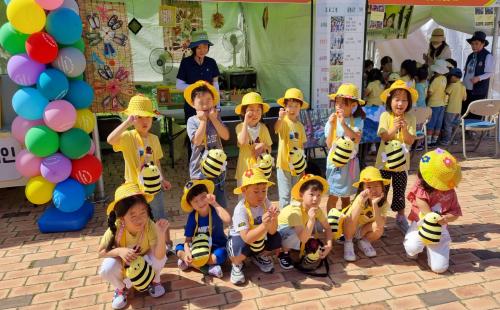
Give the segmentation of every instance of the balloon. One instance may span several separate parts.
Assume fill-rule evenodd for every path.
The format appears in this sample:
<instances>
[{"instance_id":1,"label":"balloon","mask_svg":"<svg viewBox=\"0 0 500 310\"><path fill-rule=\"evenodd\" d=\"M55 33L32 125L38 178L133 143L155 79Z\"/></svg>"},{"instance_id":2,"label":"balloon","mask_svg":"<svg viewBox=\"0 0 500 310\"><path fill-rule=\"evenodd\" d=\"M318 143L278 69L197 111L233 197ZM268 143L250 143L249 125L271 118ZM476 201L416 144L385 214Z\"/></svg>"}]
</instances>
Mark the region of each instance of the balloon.
<instances>
[{"instance_id":1,"label":"balloon","mask_svg":"<svg viewBox=\"0 0 500 310\"><path fill-rule=\"evenodd\" d=\"M26 51L28 55L34 60L40 63L46 64L50 63L56 59L58 52L59 47L54 39L48 34L44 32L39 32L31 35L29 37L26 41Z\"/></svg>"},{"instance_id":2,"label":"balloon","mask_svg":"<svg viewBox=\"0 0 500 310\"><path fill-rule=\"evenodd\" d=\"M47 21L46 28L47 32L51 34L55 39L58 43L63 44L70 45L76 42L81 38L82 34L82 22L79 15L70 9L66 8L60 8L56 10L49 13L47 17Z\"/></svg>"},{"instance_id":3,"label":"balloon","mask_svg":"<svg viewBox=\"0 0 500 310\"><path fill-rule=\"evenodd\" d=\"M65 180L70 176L72 168L72 164L70 160L60 153L56 153L52 155L43 159L40 166L40 171L42 176L47 180L53 183L57 183L61 182Z\"/></svg>"},{"instance_id":4,"label":"balloon","mask_svg":"<svg viewBox=\"0 0 500 310\"><path fill-rule=\"evenodd\" d=\"M45 65L37 62L33 60L26 54L18 54L20 55L15 55L10 58L7 65L7 71L10 78L14 82L19 85L25 86L29 86L35 84L39 76L45 69Z\"/></svg>"},{"instance_id":5,"label":"balloon","mask_svg":"<svg viewBox=\"0 0 500 310\"><path fill-rule=\"evenodd\" d=\"M90 155L94 155L95 154L96 146L93 140L91 138L91 146L89 152L86 154Z\"/></svg>"},{"instance_id":6,"label":"balloon","mask_svg":"<svg viewBox=\"0 0 500 310\"><path fill-rule=\"evenodd\" d=\"M48 105L48 101L37 89L28 87L26 88L22 88L16 91L16 92L12 98L12 105L15 112L22 117L28 120L35 120L42 119L44 110L47 105Z\"/></svg>"},{"instance_id":7,"label":"balloon","mask_svg":"<svg viewBox=\"0 0 500 310\"><path fill-rule=\"evenodd\" d=\"M58 132L62 132L66 131L70 129L74 126L76 119L76 111L74 107L68 101L64 100L56 100L49 103L45 109L44 114L44 120L46 125L53 130Z\"/></svg>"},{"instance_id":8,"label":"balloon","mask_svg":"<svg viewBox=\"0 0 500 310\"><path fill-rule=\"evenodd\" d=\"M88 134L92 132L95 126L95 118L92 112L88 109L81 109L76 111L76 121L74 125L75 128L79 128L83 130Z\"/></svg>"},{"instance_id":9,"label":"balloon","mask_svg":"<svg viewBox=\"0 0 500 310\"><path fill-rule=\"evenodd\" d=\"M71 159L77 159L81 158L87 154L90 149L90 144L91 144L89 135L82 130L77 128L73 128L61 134L60 141L60 149L63 154L67 157Z\"/></svg>"},{"instance_id":10,"label":"balloon","mask_svg":"<svg viewBox=\"0 0 500 310\"><path fill-rule=\"evenodd\" d=\"M45 123L42 119L34 120L27 120L20 116L17 116L13 121L11 127L12 136L22 145L24 145L25 141L25 136L28 130L35 126L42 125Z\"/></svg>"},{"instance_id":11,"label":"balloon","mask_svg":"<svg viewBox=\"0 0 500 310\"><path fill-rule=\"evenodd\" d=\"M53 192L53 200L54 206L63 212L73 212L77 210L82 206L85 201L85 189L83 185L79 183L73 179L69 178L62 182L57 184Z\"/></svg>"},{"instance_id":12,"label":"balloon","mask_svg":"<svg viewBox=\"0 0 500 310\"><path fill-rule=\"evenodd\" d=\"M84 72L86 64L85 56L81 51L76 48L72 47L65 47L59 51L58 58L57 56L56 60L51 64L56 68L62 71L69 77L76 77L80 75Z\"/></svg>"},{"instance_id":13,"label":"balloon","mask_svg":"<svg viewBox=\"0 0 500 310\"><path fill-rule=\"evenodd\" d=\"M97 182L100 177L102 173L103 168L101 162L95 156L91 155L87 155L82 158L77 160L72 161L72 166L71 177L75 179L82 184L86 185Z\"/></svg>"},{"instance_id":14,"label":"balloon","mask_svg":"<svg viewBox=\"0 0 500 310\"><path fill-rule=\"evenodd\" d=\"M96 183L91 183L93 184L86 185L84 186L85 190L85 195L87 199L89 197L92 196L95 191L96 185Z\"/></svg>"},{"instance_id":15,"label":"balloon","mask_svg":"<svg viewBox=\"0 0 500 310\"><path fill-rule=\"evenodd\" d=\"M60 71L56 69L48 69L43 72L39 76L37 84L37 88L47 99L52 100L62 99L67 93L69 89L69 82L65 75Z\"/></svg>"},{"instance_id":16,"label":"balloon","mask_svg":"<svg viewBox=\"0 0 500 310\"><path fill-rule=\"evenodd\" d=\"M61 48L68 47L74 47L81 51L83 53L85 50L85 43L83 39L84 38L80 38L79 40L74 43L70 45L66 45L62 44L61 47Z\"/></svg>"},{"instance_id":17,"label":"balloon","mask_svg":"<svg viewBox=\"0 0 500 310\"><path fill-rule=\"evenodd\" d=\"M27 148L30 152L39 157L45 157L49 156L53 154L58 150L59 146L59 138L58 134L49 128L45 126L35 126L28 131L26 135L25 142Z\"/></svg>"},{"instance_id":18,"label":"balloon","mask_svg":"<svg viewBox=\"0 0 500 310\"><path fill-rule=\"evenodd\" d=\"M75 80L83 81L84 79L84 75L83 73L75 77L69 77L67 78L71 81L77 81Z\"/></svg>"},{"instance_id":19,"label":"balloon","mask_svg":"<svg viewBox=\"0 0 500 310\"><path fill-rule=\"evenodd\" d=\"M28 38L28 34L21 33L14 29L14 27L8 22L3 24L0 30L0 44L9 54L13 55L23 53L27 52L26 51L25 43Z\"/></svg>"},{"instance_id":20,"label":"balloon","mask_svg":"<svg viewBox=\"0 0 500 310\"><path fill-rule=\"evenodd\" d=\"M43 158L38 157L24 149L17 154L16 159L16 168L19 172L22 175L29 178L34 177L40 175L40 166Z\"/></svg>"},{"instance_id":21,"label":"balloon","mask_svg":"<svg viewBox=\"0 0 500 310\"><path fill-rule=\"evenodd\" d=\"M45 27L46 18L45 11L33 0L12 0L7 7L7 17L10 22L15 29L23 33L29 34L41 31Z\"/></svg>"},{"instance_id":22,"label":"balloon","mask_svg":"<svg viewBox=\"0 0 500 310\"><path fill-rule=\"evenodd\" d=\"M45 179L41 176L36 176L28 180L25 190L25 194L28 200L32 203L37 205L41 205L47 203L51 200L55 186L55 184L51 183Z\"/></svg>"},{"instance_id":23,"label":"balloon","mask_svg":"<svg viewBox=\"0 0 500 310\"><path fill-rule=\"evenodd\" d=\"M79 7L75 0L64 0L63 4L62 4L61 8L66 8L70 9L75 12L75 13L79 15Z\"/></svg>"},{"instance_id":24,"label":"balloon","mask_svg":"<svg viewBox=\"0 0 500 310\"><path fill-rule=\"evenodd\" d=\"M63 0L35 0L40 6L46 10L54 10L58 8L63 4Z\"/></svg>"},{"instance_id":25,"label":"balloon","mask_svg":"<svg viewBox=\"0 0 500 310\"><path fill-rule=\"evenodd\" d=\"M72 103L76 109L83 109L87 108L91 105L94 98L94 93L93 89L87 82L78 80L74 80L69 82L69 89L65 99Z\"/></svg>"}]
</instances>

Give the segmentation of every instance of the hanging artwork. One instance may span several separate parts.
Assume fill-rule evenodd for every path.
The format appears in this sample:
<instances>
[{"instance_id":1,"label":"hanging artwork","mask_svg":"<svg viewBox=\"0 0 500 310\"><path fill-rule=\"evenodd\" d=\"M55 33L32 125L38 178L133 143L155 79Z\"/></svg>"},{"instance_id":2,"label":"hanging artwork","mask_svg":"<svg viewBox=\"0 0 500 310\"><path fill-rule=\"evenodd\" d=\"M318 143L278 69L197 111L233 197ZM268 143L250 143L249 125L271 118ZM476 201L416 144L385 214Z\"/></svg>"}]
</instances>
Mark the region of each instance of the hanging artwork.
<instances>
[{"instance_id":1,"label":"hanging artwork","mask_svg":"<svg viewBox=\"0 0 500 310\"><path fill-rule=\"evenodd\" d=\"M132 69L131 49L128 35L126 7L124 3L90 0L81 3L80 13L83 18L83 30L87 48L85 54L88 63L85 73L86 81L91 84L95 91L95 95L92 108L92 112L118 112L124 109L134 92Z\"/></svg>"}]
</instances>

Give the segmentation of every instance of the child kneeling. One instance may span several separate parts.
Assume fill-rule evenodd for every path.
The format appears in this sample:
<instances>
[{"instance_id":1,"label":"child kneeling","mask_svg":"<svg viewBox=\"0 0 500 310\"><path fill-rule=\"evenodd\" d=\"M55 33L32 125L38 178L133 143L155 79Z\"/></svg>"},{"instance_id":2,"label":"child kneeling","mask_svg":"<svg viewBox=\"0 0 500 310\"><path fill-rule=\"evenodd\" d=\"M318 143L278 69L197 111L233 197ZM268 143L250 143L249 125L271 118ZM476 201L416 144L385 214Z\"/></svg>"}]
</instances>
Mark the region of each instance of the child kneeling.
<instances>
[{"instance_id":1,"label":"child kneeling","mask_svg":"<svg viewBox=\"0 0 500 310\"><path fill-rule=\"evenodd\" d=\"M277 232L279 208L271 205L267 197L267 188L275 184L268 180L260 170L254 168L245 170L242 180L242 185L234 190L234 194L239 195L243 194L243 198L239 202L234 210L227 248L232 265L231 275L230 279L233 284L241 284L245 282L245 276L242 269L244 260L248 257L251 257L253 263L264 273L270 273L274 271L274 264L268 253L281 248L281 236Z\"/></svg>"},{"instance_id":2,"label":"child kneeling","mask_svg":"<svg viewBox=\"0 0 500 310\"><path fill-rule=\"evenodd\" d=\"M184 193L181 199L181 207L184 212L190 212L185 228L185 243L176 245L176 253L178 257L178 266L182 271L186 270L191 266L218 278L223 276L221 265L226 261L227 257L226 247L227 239L224 233L224 224L229 224L231 220L229 213L216 202L216 198L213 194L214 190L214 183L209 180L192 180L187 183L184 188Z\"/></svg>"}]
</instances>

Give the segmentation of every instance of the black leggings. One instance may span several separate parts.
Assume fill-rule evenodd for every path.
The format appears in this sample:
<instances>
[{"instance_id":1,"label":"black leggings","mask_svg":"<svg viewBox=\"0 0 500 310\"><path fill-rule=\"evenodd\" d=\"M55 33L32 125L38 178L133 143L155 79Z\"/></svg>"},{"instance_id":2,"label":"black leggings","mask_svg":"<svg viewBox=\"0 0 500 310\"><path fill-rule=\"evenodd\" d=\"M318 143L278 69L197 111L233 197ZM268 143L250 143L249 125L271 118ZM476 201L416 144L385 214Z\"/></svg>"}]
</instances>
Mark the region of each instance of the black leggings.
<instances>
[{"instance_id":1,"label":"black leggings","mask_svg":"<svg viewBox=\"0 0 500 310\"><path fill-rule=\"evenodd\" d=\"M405 209L405 192L407 184L408 176L406 171L398 172L394 172L385 170L381 170L381 174L383 178L388 179L392 179L393 195L391 206L391 209L396 212ZM387 185L384 189L385 194L387 198L387 196L391 185Z\"/></svg>"}]
</instances>

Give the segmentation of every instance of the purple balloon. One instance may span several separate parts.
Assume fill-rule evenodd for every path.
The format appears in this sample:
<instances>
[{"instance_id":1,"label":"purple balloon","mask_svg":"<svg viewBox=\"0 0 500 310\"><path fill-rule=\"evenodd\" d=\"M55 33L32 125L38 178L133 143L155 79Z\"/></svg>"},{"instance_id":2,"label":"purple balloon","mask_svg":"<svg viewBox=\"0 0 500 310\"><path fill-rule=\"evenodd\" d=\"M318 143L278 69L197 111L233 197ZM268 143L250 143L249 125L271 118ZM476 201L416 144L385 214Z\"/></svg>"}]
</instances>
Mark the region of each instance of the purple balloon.
<instances>
[{"instance_id":1,"label":"purple balloon","mask_svg":"<svg viewBox=\"0 0 500 310\"><path fill-rule=\"evenodd\" d=\"M36 156L25 149L23 149L17 154L16 159L16 168L19 172L22 175L29 178L34 177L40 175L40 169L42 158Z\"/></svg>"},{"instance_id":2,"label":"purple balloon","mask_svg":"<svg viewBox=\"0 0 500 310\"><path fill-rule=\"evenodd\" d=\"M43 119L35 120L29 120L25 119L20 116L17 116L12 123L11 128L12 134L15 139L22 145L24 145L25 141L25 136L28 130L35 126L41 125L45 125Z\"/></svg>"},{"instance_id":3,"label":"purple balloon","mask_svg":"<svg viewBox=\"0 0 500 310\"><path fill-rule=\"evenodd\" d=\"M10 78L13 81L17 84L23 86L30 86L36 84L38 79L39 75L45 70L46 66L33 60L26 54L18 54L20 55L15 55L10 58L7 65L7 71Z\"/></svg>"},{"instance_id":4,"label":"purple balloon","mask_svg":"<svg viewBox=\"0 0 500 310\"><path fill-rule=\"evenodd\" d=\"M71 175L72 165L70 160L60 153L55 154L50 156L43 159L40 167L41 175L47 180L52 183L57 183L61 182L65 180Z\"/></svg>"}]
</instances>

